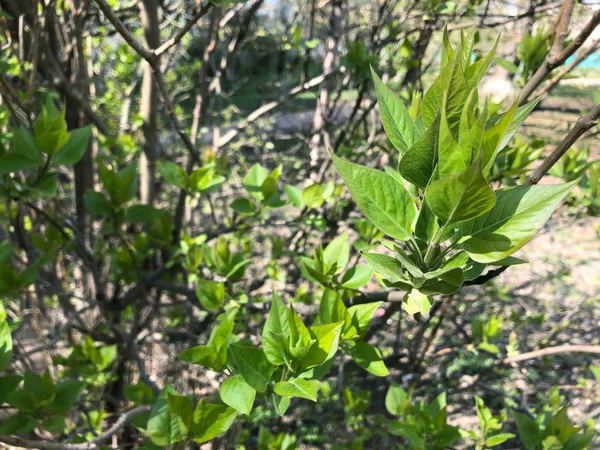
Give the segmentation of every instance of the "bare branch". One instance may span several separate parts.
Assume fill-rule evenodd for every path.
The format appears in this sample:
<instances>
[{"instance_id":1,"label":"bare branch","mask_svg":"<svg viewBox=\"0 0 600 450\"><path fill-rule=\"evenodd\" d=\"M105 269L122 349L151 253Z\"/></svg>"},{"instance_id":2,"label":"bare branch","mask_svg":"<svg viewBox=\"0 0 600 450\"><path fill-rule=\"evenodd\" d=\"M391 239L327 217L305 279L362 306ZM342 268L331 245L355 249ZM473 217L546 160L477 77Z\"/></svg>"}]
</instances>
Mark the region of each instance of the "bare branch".
<instances>
[{"instance_id":1,"label":"bare branch","mask_svg":"<svg viewBox=\"0 0 600 450\"><path fill-rule=\"evenodd\" d=\"M506 364L514 363L532 359L542 358L542 357L555 354L576 353L583 353L600 354L600 346L596 345L578 345L566 344L553 347L549 347L530 352L520 354L505 358L502 362Z\"/></svg>"},{"instance_id":2,"label":"bare branch","mask_svg":"<svg viewBox=\"0 0 600 450\"><path fill-rule=\"evenodd\" d=\"M155 50L153 52L156 56L160 56L171 48L179 43L183 38L193 27L210 9L213 5L209 2L210 3L205 3L177 34L169 39L159 47Z\"/></svg>"}]
</instances>

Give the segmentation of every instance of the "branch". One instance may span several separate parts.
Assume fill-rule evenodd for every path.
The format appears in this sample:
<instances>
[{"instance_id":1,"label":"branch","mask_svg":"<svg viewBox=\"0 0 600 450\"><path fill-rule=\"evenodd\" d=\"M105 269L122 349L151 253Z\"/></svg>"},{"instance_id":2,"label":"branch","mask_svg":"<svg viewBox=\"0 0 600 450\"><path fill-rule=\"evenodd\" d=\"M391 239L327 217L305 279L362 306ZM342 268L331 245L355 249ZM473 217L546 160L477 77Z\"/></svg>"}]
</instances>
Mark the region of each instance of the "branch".
<instances>
[{"instance_id":1,"label":"branch","mask_svg":"<svg viewBox=\"0 0 600 450\"><path fill-rule=\"evenodd\" d=\"M250 125L266 113L271 111L282 105L299 94L319 85L327 79L338 72L334 71L327 74L321 75L316 77L301 85L299 85L290 90L284 98L280 100L270 102L258 108L248 115L246 119L238 123L235 127L224 134L218 143L219 148L229 143Z\"/></svg>"},{"instance_id":2,"label":"branch","mask_svg":"<svg viewBox=\"0 0 600 450\"><path fill-rule=\"evenodd\" d=\"M155 50L153 52L155 56L159 57L166 52L171 48L179 43L183 38L200 19L209 11L213 4L209 2L203 5L196 13L186 24L180 31L180 32L168 40Z\"/></svg>"},{"instance_id":3,"label":"branch","mask_svg":"<svg viewBox=\"0 0 600 450\"><path fill-rule=\"evenodd\" d=\"M584 51L578 54L576 58L569 64L556 73L556 75L550 79L546 85L540 90L535 92L534 97L537 98L542 96L546 94L556 87L563 78L574 69L583 61L587 58L597 50L600 43L600 38L594 41L591 46Z\"/></svg>"},{"instance_id":4,"label":"branch","mask_svg":"<svg viewBox=\"0 0 600 450\"><path fill-rule=\"evenodd\" d=\"M600 23L600 8L594 14L590 20L580 32L578 36L560 53L556 55L549 53L544 62L528 81L521 91L520 96L520 105L524 105L535 90L555 68L561 65L576 51L583 45L586 40Z\"/></svg>"},{"instance_id":5,"label":"branch","mask_svg":"<svg viewBox=\"0 0 600 450\"><path fill-rule=\"evenodd\" d=\"M595 126L600 116L600 105L596 105L588 114L579 118L573 127L561 143L553 150L549 156L545 158L540 166L536 168L532 174L528 178L527 182L531 185L537 184L540 180L549 170L569 149L583 134Z\"/></svg>"},{"instance_id":6,"label":"branch","mask_svg":"<svg viewBox=\"0 0 600 450\"><path fill-rule=\"evenodd\" d=\"M155 80L163 101L167 113L177 133L187 149L193 157L195 161L201 164L200 152L193 143L176 115L174 106L161 73L159 56L146 48L140 41L136 39L120 20L105 0L94 0L110 22L127 43L151 66Z\"/></svg>"},{"instance_id":7,"label":"branch","mask_svg":"<svg viewBox=\"0 0 600 450\"><path fill-rule=\"evenodd\" d=\"M103 444L113 436L135 416L151 411L153 405L147 405L135 408L124 413L108 428L101 434L92 440L82 443L77 444L65 443L59 443L46 440L32 440L14 436L0 436L0 442L6 444L23 448L45 450L95 450L101 448Z\"/></svg>"},{"instance_id":8,"label":"branch","mask_svg":"<svg viewBox=\"0 0 600 450\"><path fill-rule=\"evenodd\" d=\"M600 346L596 345L576 345L566 344L553 347L545 348L530 352L520 354L505 358L502 362L505 364L515 363L527 360L541 358L549 355L565 353L583 353L600 354Z\"/></svg>"}]
</instances>

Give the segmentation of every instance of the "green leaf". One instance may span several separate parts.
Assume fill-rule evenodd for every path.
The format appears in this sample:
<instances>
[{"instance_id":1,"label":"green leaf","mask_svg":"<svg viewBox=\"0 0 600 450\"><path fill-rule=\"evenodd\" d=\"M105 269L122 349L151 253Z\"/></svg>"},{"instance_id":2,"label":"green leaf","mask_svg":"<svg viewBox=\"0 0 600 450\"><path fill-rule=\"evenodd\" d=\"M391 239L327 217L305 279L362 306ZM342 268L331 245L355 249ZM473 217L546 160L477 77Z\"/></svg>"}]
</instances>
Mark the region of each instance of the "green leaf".
<instances>
[{"instance_id":1,"label":"green leaf","mask_svg":"<svg viewBox=\"0 0 600 450\"><path fill-rule=\"evenodd\" d=\"M252 411L252 407L256 396L256 391L246 383L241 375L235 375L222 382L220 388L220 396L222 401L227 405L247 415Z\"/></svg>"},{"instance_id":2,"label":"green leaf","mask_svg":"<svg viewBox=\"0 0 600 450\"><path fill-rule=\"evenodd\" d=\"M373 270L370 266L359 264L344 273L341 282L341 286L350 289L358 289L362 287L368 283L371 279L373 275Z\"/></svg>"},{"instance_id":3,"label":"green leaf","mask_svg":"<svg viewBox=\"0 0 600 450\"><path fill-rule=\"evenodd\" d=\"M25 128L21 127L14 133L14 144L13 148L14 152L23 156L33 161L37 161L37 165L41 165L43 162L43 156L42 151L35 142L32 135Z\"/></svg>"},{"instance_id":4,"label":"green leaf","mask_svg":"<svg viewBox=\"0 0 600 450\"><path fill-rule=\"evenodd\" d=\"M504 259L522 247L533 238L552 214L558 204L578 181L560 185L517 186L513 188L497 191L496 205L484 215L474 220L457 225L457 236L461 238L462 246L473 260L482 263L488 263Z\"/></svg>"},{"instance_id":5,"label":"green leaf","mask_svg":"<svg viewBox=\"0 0 600 450\"><path fill-rule=\"evenodd\" d=\"M16 389L22 380L22 377L17 375L6 375L1 377L0 378L0 405L6 402L11 395Z\"/></svg>"},{"instance_id":6,"label":"green leaf","mask_svg":"<svg viewBox=\"0 0 600 450\"><path fill-rule=\"evenodd\" d=\"M155 214L157 210L149 205L137 204L138 205L133 205L127 209L126 214L126 221L133 224L145 223L149 223Z\"/></svg>"},{"instance_id":7,"label":"green leaf","mask_svg":"<svg viewBox=\"0 0 600 450\"><path fill-rule=\"evenodd\" d=\"M194 409L192 401L188 397L184 396L178 394L168 393L168 408L170 413L180 418L186 430L189 430L193 420L194 416Z\"/></svg>"},{"instance_id":8,"label":"green leaf","mask_svg":"<svg viewBox=\"0 0 600 450\"><path fill-rule=\"evenodd\" d=\"M244 215L254 215L256 212L256 207L252 201L247 198L243 197L234 200L230 205L230 209L231 208L238 213Z\"/></svg>"},{"instance_id":9,"label":"green leaf","mask_svg":"<svg viewBox=\"0 0 600 450\"><path fill-rule=\"evenodd\" d=\"M237 417L237 410L226 406L206 403L201 401L198 404L194 413L194 422L191 427L194 441L198 443L203 443L211 440L229 429Z\"/></svg>"},{"instance_id":10,"label":"green leaf","mask_svg":"<svg viewBox=\"0 0 600 450\"><path fill-rule=\"evenodd\" d=\"M496 124L485 130L483 144L483 173L485 177L487 177L494 163L498 154L502 148L501 144L508 132L514 117L517 110L518 100L515 101L509 110L503 114Z\"/></svg>"},{"instance_id":11,"label":"green leaf","mask_svg":"<svg viewBox=\"0 0 600 450\"><path fill-rule=\"evenodd\" d=\"M444 96L447 91L446 111L445 112L451 130L455 130L455 126L460 118L462 107L469 94L470 90L466 83L462 67L461 56L462 50L457 48L450 62L445 66L440 75L433 83L424 96L421 108L421 114L424 121L428 127L432 124L441 108L444 101Z\"/></svg>"},{"instance_id":12,"label":"green leaf","mask_svg":"<svg viewBox=\"0 0 600 450\"><path fill-rule=\"evenodd\" d=\"M409 192L389 175L383 172L351 163L331 153L334 164L348 187L357 205L371 222L390 237L400 240L406 240L411 234L417 213L417 209Z\"/></svg>"},{"instance_id":13,"label":"green leaf","mask_svg":"<svg viewBox=\"0 0 600 450\"><path fill-rule=\"evenodd\" d=\"M288 348L289 352L293 358L298 359L304 357L310 348L310 347L315 341L311 336L309 331L305 324L302 321L292 306L289 307L288 314L288 321L290 328L289 348Z\"/></svg>"},{"instance_id":14,"label":"green leaf","mask_svg":"<svg viewBox=\"0 0 600 450\"><path fill-rule=\"evenodd\" d=\"M341 272L348 263L350 256L350 247L348 231L345 231L344 233L336 238L327 245L323 252L323 259L324 273L329 273L334 267L335 269L334 273L337 274Z\"/></svg>"},{"instance_id":15,"label":"green leaf","mask_svg":"<svg viewBox=\"0 0 600 450\"><path fill-rule=\"evenodd\" d=\"M371 72L377 93L378 103L381 114L383 126L390 141L395 148L402 153L409 149L414 143L418 136L418 132L412 119L407 109L402 100L383 83L371 66Z\"/></svg>"},{"instance_id":16,"label":"green leaf","mask_svg":"<svg viewBox=\"0 0 600 450\"><path fill-rule=\"evenodd\" d=\"M199 279L197 285L196 294L202 306L209 311L218 311L223 305L225 297L225 287L223 282L216 282L209 280Z\"/></svg>"},{"instance_id":17,"label":"green leaf","mask_svg":"<svg viewBox=\"0 0 600 450\"><path fill-rule=\"evenodd\" d=\"M110 203L102 193L89 190L84 194L84 203L87 209L95 215L103 217L110 217L112 214L112 207Z\"/></svg>"},{"instance_id":18,"label":"green leaf","mask_svg":"<svg viewBox=\"0 0 600 450\"><path fill-rule=\"evenodd\" d=\"M267 358L262 350L252 347L233 344L229 346L229 353L237 369L248 384L254 389L259 392L265 392L270 381L274 368Z\"/></svg>"},{"instance_id":19,"label":"green leaf","mask_svg":"<svg viewBox=\"0 0 600 450\"><path fill-rule=\"evenodd\" d=\"M399 416L403 415L406 409L410 404L410 397L404 389L396 384L392 384L388 390L385 399L385 405L387 410L390 414Z\"/></svg>"},{"instance_id":20,"label":"green leaf","mask_svg":"<svg viewBox=\"0 0 600 450\"><path fill-rule=\"evenodd\" d=\"M520 438L524 445L526 450L537 450L537 445L540 440L539 430L536 422L532 419L521 413L513 411L512 415L515 420L519 434Z\"/></svg>"},{"instance_id":21,"label":"green leaf","mask_svg":"<svg viewBox=\"0 0 600 450\"><path fill-rule=\"evenodd\" d=\"M261 189L262 185L269 175L268 170L263 167L259 164L255 163L248 172L244 179L242 183L244 187L250 194L256 198L260 199L264 198Z\"/></svg>"},{"instance_id":22,"label":"green leaf","mask_svg":"<svg viewBox=\"0 0 600 450\"><path fill-rule=\"evenodd\" d=\"M181 189L188 189L188 177L184 169L174 162L165 160L159 160L157 166L158 166L158 170L161 175L168 183L172 184Z\"/></svg>"},{"instance_id":23,"label":"green leaf","mask_svg":"<svg viewBox=\"0 0 600 450\"><path fill-rule=\"evenodd\" d=\"M9 153L11 154L6 154L0 157L0 175L16 172L24 170L31 169L38 167L39 163L23 155L14 153Z\"/></svg>"},{"instance_id":24,"label":"green leaf","mask_svg":"<svg viewBox=\"0 0 600 450\"><path fill-rule=\"evenodd\" d=\"M430 184L427 188L425 193L429 207L445 224L450 224L462 222L473 219L484 214L492 208L496 202L494 194L481 173L481 160L480 158L466 170L456 174L449 175Z\"/></svg>"},{"instance_id":25,"label":"green leaf","mask_svg":"<svg viewBox=\"0 0 600 450\"><path fill-rule=\"evenodd\" d=\"M318 183L314 183L303 190L302 195L302 200L305 205L309 208L317 208L321 206L324 202L322 185Z\"/></svg>"},{"instance_id":26,"label":"green leaf","mask_svg":"<svg viewBox=\"0 0 600 450\"><path fill-rule=\"evenodd\" d=\"M317 394L320 388L320 382L316 380L307 380L300 378L296 378L286 381L282 381L275 384L274 391L277 395L284 397L300 397L316 402L317 400Z\"/></svg>"},{"instance_id":27,"label":"green leaf","mask_svg":"<svg viewBox=\"0 0 600 450\"><path fill-rule=\"evenodd\" d=\"M211 368L215 370L219 371L215 349L209 346L202 345L196 346L183 351L177 355L178 358L189 363L195 364Z\"/></svg>"},{"instance_id":28,"label":"green leaf","mask_svg":"<svg viewBox=\"0 0 600 450\"><path fill-rule=\"evenodd\" d=\"M392 283L395 283L399 281L407 281L403 274L403 266L397 259L385 254L373 253L362 253L363 258L371 265L374 271L382 275Z\"/></svg>"},{"instance_id":29,"label":"green leaf","mask_svg":"<svg viewBox=\"0 0 600 450\"><path fill-rule=\"evenodd\" d=\"M429 297L418 290L413 288L410 293L406 294L405 299L402 304L404 310L409 314L413 315L420 312L423 316L427 317L432 305Z\"/></svg>"},{"instance_id":30,"label":"green leaf","mask_svg":"<svg viewBox=\"0 0 600 450\"><path fill-rule=\"evenodd\" d=\"M67 380L57 384L55 397L53 401L48 407L48 409L54 412L63 414L73 407L73 406L79 398L86 385L85 383L77 380Z\"/></svg>"},{"instance_id":31,"label":"green leaf","mask_svg":"<svg viewBox=\"0 0 600 450\"><path fill-rule=\"evenodd\" d=\"M410 148L402 157L399 163L398 170L401 176L408 181L422 189L426 188L433 173L436 164L438 151L439 119L439 115L431 125Z\"/></svg>"},{"instance_id":32,"label":"green leaf","mask_svg":"<svg viewBox=\"0 0 600 450\"><path fill-rule=\"evenodd\" d=\"M275 365L281 365L285 363L285 355L287 351L287 347L284 348L289 341L290 337L290 328L288 318L288 309L277 294L273 293L270 311L262 331L262 342L265 355L270 362Z\"/></svg>"},{"instance_id":33,"label":"green leaf","mask_svg":"<svg viewBox=\"0 0 600 450\"><path fill-rule=\"evenodd\" d=\"M146 432L154 444L167 446L173 443L181 441L187 434L187 430L181 428L181 423L177 416L171 413L169 409L168 398L170 394L179 395L170 385L166 385L153 407L151 411L147 426Z\"/></svg>"},{"instance_id":34,"label":"green leaf","mask_svg":"<svg viewBox=\"0 0 600 450\"><path fill-rule=\"evenodd\" d=\"M581 434L583 433L578 433L571 436L562 446L561 450L585 450L589 449L592 442L595 436L595 433L589 433Z\"/></svg>"},{"instance_id":35,"label":"green leaf","mask_svg":"<svg viewBox=\"0 0 600 450\"><path fill-rule=\"evenodd\" d=\"M303 191L295 186L288 184L284 184L284 191L288 199L294 206L300 208L304 206L303 197Z\"/></svg>"},{"instance_id":36,"label":"green leaf","mask_svg":"<svg viewBox=\"0 0 600 450\"><path fill-rule=\"evenodd\" d=\"M362 336L366 332L372 316L383 302L376 302L354 305L347 309L345 317L345 323L343 335L344 339L351 339Z\"/></svg>"},{"instance_id":37,"label":"green leaf","mask_svg":"<svg viewBox=\"0 0 600 450\"><path fill-rule=\"evenodd\" d=\"M334 357L338 347L340 335L344 322L334 323L311 327L309 330L311 337L317 342L310 347L307 353L302 359L300 365L301 369L303 370L318 366L333 358Z\"/></svg>"},{"instance_id":38,"label":"green leaf","mask_svg":"<svg viewBox=\"0 0 600 450\"><path fill-rule=\"evenodd\" d=\"M275 394L270 394L271 401L277 413L281 416L283 416L290 405L291 399L290 397L285 397L279 396Z\"/></svg>"},{"instance_id":39,"label":"green leaf","mask_svg":"<svg viewBox=\"0 0 600 450\"><path fill-rule=\"evenodd\" d=\"M60 165L72 166L79 162L83 156L87 148L92 128L91 126L87 126L69 132L69 138L65 145L64 145L53 155L53 164Z\"/></svg>"},{"instance_id":40,"label":"green leaf","mask_svg":"<svg viewBox=\"0 0 600 450\"><path fill-rule=\"evenodd\" d=\"M0 435L10 435L32 431L36 426L37 422L32 416L21 411L20 411L15 414L9 417L4 419L0 424Z\"/></svg>"},{"instance_id":41,"label":"green leaf","mask_svg":"<svg viewBox=\"0 0 600 450\"><path fill-rule=\"evenodd\" d=\"M5 319L0 322L0 370L2 370L8 366L12 357L12 353L13 345L9 326Z\"/></svg>"},{"instance_id":42,"label":"green leaf","mask_svg":"<svg viewBox=\"0 0 600 450\"><path fill-rule=\"evenodd\" d=\"M514 434L508 433L501 433L487 438L485 442L485 445L491 447L502 444L503 443L510 439L514 438L515 436Z\"/></svg>"},{"instance_id":43,"label":"green leaf","mask_svg":"<svg viewBox=\"0 0 600 450\"><path fill-rule=\"evenodd\" d=\"M354 360L360 367L377 376L387 376L389 372L382 359L381 354L378 349L366 342L359 342L350 350L350 354Z\"/></svg>"},{"instance_id":44,"label":"green leaf","mask_svg":"<svg viewBox=\"0 0 600 450\"><path fill-rule=\"evenodd\" d=\"M440 179L448 175L464 171L469 167L471 154L470 148L462 148L456 140L451 130L448 122L446 113L447 93L444 95L441 113L439 129L438 156L438 164Z\"/></svg>"}]
</instances>

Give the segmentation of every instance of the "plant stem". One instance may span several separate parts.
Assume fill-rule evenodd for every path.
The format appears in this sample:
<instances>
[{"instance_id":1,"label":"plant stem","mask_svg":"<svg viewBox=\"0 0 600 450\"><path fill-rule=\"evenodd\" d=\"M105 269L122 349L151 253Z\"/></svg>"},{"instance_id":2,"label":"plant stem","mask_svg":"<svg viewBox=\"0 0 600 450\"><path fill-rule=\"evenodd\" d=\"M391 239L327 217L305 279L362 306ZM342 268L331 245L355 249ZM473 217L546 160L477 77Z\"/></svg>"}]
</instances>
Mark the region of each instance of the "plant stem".
<instances>
[{"instance_id":1,"label":"plant stem","mask_svg":"<svg viewBox=\"0 0 600 450\"><path fill-rule=\"evenodd\" d=\"M445 230L445 225L439 228L436 232L431 242L430 242L429 246L425 255L424 261L425 265L429 267L434 259L439 248L441 239L443 234Z\"/></svg>"}]
</instances>

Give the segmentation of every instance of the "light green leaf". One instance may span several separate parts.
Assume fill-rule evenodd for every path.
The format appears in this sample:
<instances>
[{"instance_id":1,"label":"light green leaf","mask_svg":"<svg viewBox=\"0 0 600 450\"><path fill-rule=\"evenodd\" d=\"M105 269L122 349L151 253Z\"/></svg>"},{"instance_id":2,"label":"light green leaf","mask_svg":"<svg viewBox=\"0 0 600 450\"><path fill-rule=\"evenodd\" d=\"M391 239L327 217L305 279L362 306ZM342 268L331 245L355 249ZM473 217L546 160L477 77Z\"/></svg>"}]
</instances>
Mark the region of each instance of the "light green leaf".
<instances>
[{"instance_id":1,"label":"light green leaf","mask_svg":"<svg viewBox=\"0 0 600 450\"><path fill-rule=\"evenodd\" d=\"M289 184L284 184L284 191L287 196L287 198L291 201L293 205L299 208L303 207L304 205L302 197L302 190L294 186Z\"/></svg>"},{"instance_id":2,"label":"light green leaf","mask_svg":"<svg viewBox=\"0 0 600 450\"><path fill-rule=\"evenodd\" d=\"M366 303L352 306L347 310L345 318L345 323L343 335L344 339L351 339L362 336L366 332L372 316L383 302L376 302Z\"/></svg>"},{"instance_id":3,"label":"light green leaf","mask_svg":"<svg viewBox=\"0 0 600 450\"><path fill-rule=\"evenodd\" d=\"M578 181L560 185L526 186L519 186L509 189L497 190L496 205L484 215L474 220L457 225L457 236L462 238L462 246L473 260L483 263L488 263L504 259L522 247L533 238L552 214L558 204Z\"/></svg>"},{"instance_id":4,"label":"light green leaf","mask_svg":"<svg viewBox=\"0 0 600 450\"><path fill-rule=\"evenodd\" d=\"M350 256L350 247L348 231L345 231L344 233L336 238L327 245L323 252L323 259L324 273L330 273L330 270L335 267L334 273L336 274L340 273L348 263Z\"/></svg>"},{"instance_id":5,"label":"light green leaf","mask_svg":"<svg viewBox=\"0 0 600 450\"><path fill-rule=\"evenodd\" d=\"M390 373L383 361L379 350L370 344L365 342L359 342L350 350L350 354L354 360L360 367L377 376L386 376Z\"/></svg>"},{"instance_id":6,"label":"light green leaf","mask_svg":"<svg viewBox=\"0 0 600 450\"><path fill-rule=\"evenodd\" d=\"M333 358L337 350L341 331L344 324L343 322L336 322L336 323L314 326L309 329L311 336L316 342L312 345L307 353L302 359L299 367L303 370L318 366Z\"/></svg>"},{"instance_id":7,"label":"light green leaf","mask_svg":"<svg viewBox=\"0 0 600 450\"><path fill-rule=\"evenodd\" d=\"M392 384L388 390L385 399L385 405L388 412L393 415L403 415L405 410L410 404L410 397L404 389L398 385Z\"/></svg>"},{"instance_id":8,"label":"light green leaf","mask_svg":"<svg viewBox=\"0 0 600 450\"><path fill-rule=\"evenodd\" d=\"M407 190L389 175L377 170L361 166L342 159L331 153L332 158L337 169L344 180L357 205L371 222L382 231L391 237L400 240L406 240L411 234L417 211L416 207L411 196Z\"/></svg>"},{"instance_id":9,"label":"light green leaf","mask_svg":"<svg viewBox=\"0 0 600 450\"><path fill-rule=\"evenodd\" d=\"M69 138L66 144L64 145L54 154L53 159L54 164L61 165L71 166L79 162L87 149L90 135L92 130L91 126L87 126L69 132Z\"/></svg>"},{"instance_id":10,"label":"light green leaf","mask_svg":"<svg viewBox=\"0 0 600 450\"><path fill-rule=\"evenodd\" d=\"M341 286L350 289L358 289L362 287L368 283L371 279L373 275L373 270L370 266L359 264L344 273L341 282Z\"/></svg>"},{"instance_id":11,"label":"light green leaf","mask_svg":"<svg viewBox=\"0 0 600 450\"><path fill-rule=\"evenodd\" d=\"M403 274L403 266L397 259L385 254L373 253L363 253L362 255L365 259L373 268L375 272L379 273L393 283L400 281L407 281Z\"/></svg>"},{"instance_id":12,"label":"light green leaf","mask_svg":"<svg viewBox=\"0 0 600 450\"><path fill-rule=\"evenodd\" d=\"M259 392L265 392L270 381L274 368L265 355L264 351L253 347L234 344L229 346L229 353L237 369L247 383L254 389Z\"/></svg>"},{"instance_id":13,"label":"light green leaf","mask_svg":"<svg viewBox=\"0 0 600 450\"><path fill-rule=\"evenodd\" d=\"M248 172L244 179L242 183L245 189L253 196L259 199L263 199L263 195L261 189L262 185L269 175L268 170L263 167L259 164L255 163Z\"/></svg>"},{"instance_id":14,"label":"light green leaf","mask_svg":"<svg viewBox=\"0 0 600 450\"><path fill-rule=\"evenodd\" d=\"M188 177L185 171L177 164L171 161L164 160L160 160L157 165L160 174L168 183L172 184L181 189L186 189L188 182Z\"/></svg>"},{"instance_id":15,"label":"light green leaf","mask_svg":"<svg viewBox=\"0 0 600 450\"><path fill-rule=\"evenodd\" d=\"M508 433L501 433L487 438L485 442L486 446L492 447L503 443L510 439L514 438L515 436L514 434Z\"/></svg>"},{"instance_id":16,"label":"light green leaf","mask_svg":"<svg viewBox=\"0 0 600 450\"><path fill-rule=\"evenodd\" d=\"M281 347L288 343L290 338L290 329L288 319L288 309L277 294L273 293L270 311L262 331L262 342L265 355L270 362L275 365L281 365L285 363L285 355L287 348Z\"/></svg>"},{"instance_id":17,"label":"light green leaf","mask_svg":"<svg viewBox=\"0 0 600 450\"><path fill-rule=\"evenodd\" d=\"M234 409L226 406L206 403L202 401L198 403L194 413L194 422L191 427L191 431L195 442L200 443L209 441L228 430L236 419L238 412Z\"/></svg>"},{"instance_id":18,"label":"light green leaf","mask_svg":"<svg viewBox=\"0 0 600 450\"><path fill-rule=\"evenodd\" d=\"M13 345L9 326L5 319L0 322L0 370L2 370L8 366L12 357L12 353Z\"/></svg>"},{"instance_id":19,"label":"light green leaf","mask_svg":"<svg viewBox=\"0 0 600 450\"><path fill-rule=\"evenodd\" d=\"M402 100L383 83L371 66L371 72L377 93L378 103L381 114L383 126L390 141L397 150L403 153L413 145L418 136L418 132L412 119L407 109Z\"/></svg>"},{"instance_id":20,"label":"light green leaf","mask_svg":"<svg viewBox=\"0 0 600 450\"><path fill-rule=\"evenodd\" d=\"M318 183L314 183L303 190L302 195L302 200L305 205L309 208L317 208L321 206L324 202L322 185Z\"/></svg>"},{"instance_id":21,"label":"light green leaf","mask_svg":"<svg viewBox=\"0 0 600 450\"><path fill-rule=\"evenodd\" d=\"M182 422L179 424L184 425L180 428L188 430L192 423L194 416L194 409L192 401L188 397L177 394L172 393L168 393L168 404L169 412L180 418Z\"/></svg>"},{"instance_id":22,"label":"light green leaf","mask_svg":"<svg viewBox=\"0 0 600 450\"><path fill-rule=\"evenodd\" d=\"M479 159L466 170L456 174L449 175L430 184L427 188L425 193L429 207L445 224L450 224L462 222L476 218L490 210L496 202L494 194L481 173L481 159Z\"/></svg>"},{"instance_id":23,"label":"light green leaf","mask_svg":"<svg viewBox=\"0 0 600 450\"><path fill-rule=\"evenodd\" d=\"M169 411L168 398L169 394L178 395L176 391L169 385L166 385L153 407L149 418L146 431L152 442L158 445L168 446L173 443L181 441L187 434L187 430L183 429L178 417L173 414Z\"/></svg>"},{"instance_id":24,"label":"light green leaf","mask_svg":"<svg viewBox=\"0 0 600 450\"><path fill-rule=\"evenodd\" d=\"M216 311L222 308L225 297L225 290L224 283L220 282L216 282L209 280L199 279L197 284L196 295L202 306L209 311Z\"/></svg>"},{"instance_id":25,"label":"light green leaf","mask_svg":"<svg viewBox=\"0 0 600 450\"><path fill-rule=\"evenodd\" d=\"M220 396L222 401L227 405L247 415L252 411L252 407L256 396L256 391L246 383L241 375L235 375L222 382L220 388Z\"/></svg>"},{"instance_id":26,"label":"light green leaf","mask_svg":"<svg viewBox=\"0 0 600 450\"><path fill-rule=\"evenodd\" d=\"M285 397L300 397L316 402L317 400L317 394L320 388L320 382L316 380L307 380L300 378L296 378L286 381L282 381L275 384L274 389L275 394Z\"/></svg>"},{"instance_id":27,"label":"light green leaf","mask_svg":"<svg viewBox=\"0 0 600 450\"><path fill-rule=\"evenodd\" d=\"M403 308L408 314L413 315L419 313L426 317L431 309L432 304L429 297L418 290L414 288L410 293L406 294L405 299L402 304Z\"/></svg>"},{"instance_id":28,"label":"light green leaf","mask_svg":"<svg viewBox=\"0 0 600 450\"><path fill-rule=\"evenodd\" d=\"M483 141L483 175L487 178L496 158L502 147L500 146L504 138L508 133L512 122L517 110L518 100L515 101L509 110L501 116L500 120L493 126L485 130Z\"/></svg>"}]
</instances>

